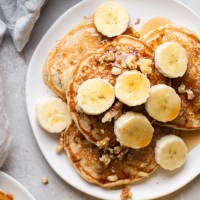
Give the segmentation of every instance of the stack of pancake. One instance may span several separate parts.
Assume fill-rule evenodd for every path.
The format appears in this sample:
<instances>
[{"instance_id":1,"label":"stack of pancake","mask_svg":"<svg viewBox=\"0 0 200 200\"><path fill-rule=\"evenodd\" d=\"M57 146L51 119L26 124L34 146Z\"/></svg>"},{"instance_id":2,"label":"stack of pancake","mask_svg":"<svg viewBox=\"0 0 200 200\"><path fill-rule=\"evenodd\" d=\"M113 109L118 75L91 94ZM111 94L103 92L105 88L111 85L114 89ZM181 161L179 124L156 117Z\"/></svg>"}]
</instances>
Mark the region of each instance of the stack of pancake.
<instances>
[{"instance_id":1,"label":"stack of pancake","mask_svg":"<svg viewBox=\"0 0 200 200\"><path fill-rule=\"evenodd\" d=\"M188 130L200 128L200 100L199 96L200 64L200 40L194 33L187 29L173 25L166 25L150 32L141 38L137 38L138 34L133 31L118 36L111 39L103 36L96 30L93 19L85 19L83 22L73 29L57 43L56 47L50 52L43 68L43 77L46 84L61 98L66 102L73 119L69 126L66 129L64 135L64 146L69 159L76 170L83 178L89 182L108 188L118 188L124 185L132 183L148 176L157 169L158 165L155 160L155 150L156 142L162 137L169 134L178 134L175 129ZM148 59L152 60L151 73L146 75L150 82L151 86L159 84L164 84L173 87L179 95L181 99L181 110L179 115L175 120L165 123L158 123L149 116L146 112L143 105L132 107L125 105L116 99L112 106L102 114L96 115L90 115L83 112L79 107L77 101L77 94L78 89L86 80L96 78L107 79L114 87L118 76L112 73L113 66L119 67L120 63L130 55L134 55L137 61L141 59ZM117 140L114 131L114 121L127 111L131 111L143 113L151 122L154 128L153 136L149 145L143 148L135 149L121 145ZM167 78L160 73L155 66L154 57L154 53L157 47L162 43L173 41L178 43L186 49L189 59L188 69L183 77L174 79ZM192 90L195 98L187 99L187 93L179 93L178 89L181 84ZM116 58L112 63L102 59L108 52L112 52ZM121 67L121 73L131 70L127 67ZM109 116L107 120L102 122L102 120L105 116Z\"/></svg>"}]
</instances>

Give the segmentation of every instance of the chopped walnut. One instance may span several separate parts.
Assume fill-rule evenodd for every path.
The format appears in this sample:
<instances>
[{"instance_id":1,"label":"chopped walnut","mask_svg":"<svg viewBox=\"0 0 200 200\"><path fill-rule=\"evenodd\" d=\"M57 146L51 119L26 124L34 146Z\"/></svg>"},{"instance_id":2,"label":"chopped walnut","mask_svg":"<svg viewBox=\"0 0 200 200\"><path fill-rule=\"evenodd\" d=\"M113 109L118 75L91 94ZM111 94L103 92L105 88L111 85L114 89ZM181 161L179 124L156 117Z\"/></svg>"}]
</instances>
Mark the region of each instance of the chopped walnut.
<instances>
[{"instance_id":1,"label":"chopped walnut","mask_svg":"<svg viewBox=\"0 0 200 200\"><path fill-rule=\"evenodd\" d=\"M97 146L101 149L107 147L110 139L109 137L105 137L105 138L99 141L97 141Z\"/></svg>"},{"instance_id":2,"label":"chopped walnut","mask_svg":"<svg viewBox=\"0 0 200 200\"><path fill-rule=\"evenodd\" d=\"M151 65L152 67L152 60L150 59L142 59L138 61L138 65L142 73L146 75L149 74L151 74L152 70Z\"/></svg>"},{"instance_id":3,"label":"chopped walnut","mask_svg":"<svg viewBox=\"0 0 200 200\"><path fill-rule=\"evenodd\" d=\"M102 162L103 162L104 167L106 168L109 164L111 160L110 156L108 154L104 154L98 159Z\"/></svg>"},{"instance_id":4,"label":"chopped walnut","mask_svg":"<svg viewBox=\"0 0 200 200\"><path fill-rule=\"evenodd\" d=\"M108 180L112 182L114 182L118 180L118 176L116 175L111 175L107 177L107 181Z\"/></svg>"},{"instance_id":5,"label":"chopped walnut","mask_svg":"<svg viewBox=\"0 0 200 200\"><path fill-rule=\"evenodd\" d=\"M187 89L189 90L186 90L188 100L192 100L195 96L192 90L191 89Z\"/></svg>"},{"instance_id":6,"label":"chopped walnut","mask_svg":"<svg viewBox=\"0 0 200 200\"><path fill-rule=\"evenodd\" d=\"M118 101L118 102L115 103L113 107L106 112L102 119L102 123L109 122L111 122L114 117L115 121L117 119L121 116L122 112L122 108L123 104L122 103Z\"/></svg>"},{"instance_id":7,"label":"chopped walnut","mask_svg":"<svg viewBox=\"0 0 200 200\"><path fill-rule=\"evenodd\" d=\"M140 23L140 18L137 18L134 24L137 25Z\"/></svg>"},{"instance_id":8,"label":"chopped walnut","mask_svg":"<svg viewBox=\"0 0 200 200\"><path fill-rule=\"evenodd\" d=\"M124 156L128 153L128 149L126 149L124 150L117 155L117 157L119 160L123 160Z\"/></svg>"},{"instance_id":9,"label":"chopped walnut","mask_svg":"<svg viewBox=\"0 0 200 200\"><path fill-rule=\"evenodd\" d=\"M132 195L131 191L130 190L130 185L126 185L122 190L121 196L121 200L127 200L131 199Z\"/></svg>"},{"instance_id":10,"label":"chopped walnut","mask_svg":"<svg viewBox=\"0 0 200 200\"><path fill-rule=\"evenodd\" d=\"M64 147L64 132L62 132L59 139L57 144L56 151L57 153L61 153L63 151Z\"/></svg>"},{"instance_id":11,"label":"chopped walnut","mask_svg":"<svg viewBox=\"0 0 200 200\"><path fill-rule=\"evenodd\" d=\"M128 68L133 70L134 69L138 68L137 67L137 62L136 64L135 59L133 55L129 55L125 60L125 62Z\"/></svg>"},{"instance_id":12,"label":"chopped walnut","mask_svg":"<svg viewBox=\"0 0 200 200\"><path fill-rule=\"evenodd\" d=\"M105 133L104 129L100 129L101 134L104 134Z\"/></svg>"},{"instance_id":13,"label":"chopped walnut","mask_svg":"<svg viewBox=\"0 0 200 200\"><path fill-rule=\"evenodd\" d=\"M116 75L117 75L121 74L122 70L121 69L117 67L113 67L111 71L111 74Z\"/></svg>"},{"instance_id":14,"label":"chopped walnut","mask_svg":"<svg viewBox=\"0 0 200 200\"><path fill-rule=\"evenodd\" d=\"M47 178L42 178L41 181L44 185L47 185L49 182Z\"/></svg>"},{"instance_id":15,"label":"chopped walnut","mask_svg":"<svg viewBox=\"0 0 200 200\"><path fill-rule=\"evenodd\" d=\"M109 153L109 155L112 155L114 151L112 148L105 148L104 151L105 152Z\"/></svg>"},{"instance_id":16,"label":"chopped walnut","mask_svg":"<svg viewBox=\"0 0 200 200\"><path fill-rule=\"evenodd\" d=\"M116 50L119 51L121 49L120 46L116 46Z\"/></svg>"},{"instance_id":17,"label":"chopped walnut","mask_svg":"<svg viewBox=\"0 0 200 200\"><path fill-rule=\"evenodd\" d=\"M140 166L140 168L145 168L147 165L147 163L141 163Z\"/></svg>"},{"instance_id":18,"label":"chopped walnut","mask_svg":"<svg viewBox=\"0 0 200 200\"><path fill-rule=\"evenodd\" d=\"M110 51L108 52L104 55L103 60L106 62L111 62L115 61L115 54L112 52Z\"/></svg>"},{"instance_id":19,"label":"chopped walnut","mask_svg":"<svg viewBox=\"0 0 200 200\"><path fill-rule=\"evenodd\" d=\"M127 68L127 66L125 60L122 60L121 63L121 67L125 69ZM123 51L123 53L124 53L124 52Z\"/></svg>"},{"instance_id":20,"label":"chopped walnut","mask_svg":"<svg viewBox=\"0 0 200 200\"><path fill-rule=\"evenodd\" d=\"M186 91L186 86L182 83L178 88L178 92L181 94L185 93Z\"/></svg>"},{"instance_id":21,"label":"chopped walnut","mask_svg":"<svg viewBox=\"0 0 200 200\"><path fill-rule=\"evenodd\" d=\"M115 146L114 149L114 154L118 154L122 151L123 147L121 146Z\"/></svg>"},{"instance_id":22,"label":"chopped walnut","mask_svg":"<svg viewBox=\"0 0 200 200\"><path fill-rule=\"evenodd\" d=\"M149 176L148 173L144 172L140 172L139 171L138 176L143 177L148 177Z\"/></svg>"}]
</instances>

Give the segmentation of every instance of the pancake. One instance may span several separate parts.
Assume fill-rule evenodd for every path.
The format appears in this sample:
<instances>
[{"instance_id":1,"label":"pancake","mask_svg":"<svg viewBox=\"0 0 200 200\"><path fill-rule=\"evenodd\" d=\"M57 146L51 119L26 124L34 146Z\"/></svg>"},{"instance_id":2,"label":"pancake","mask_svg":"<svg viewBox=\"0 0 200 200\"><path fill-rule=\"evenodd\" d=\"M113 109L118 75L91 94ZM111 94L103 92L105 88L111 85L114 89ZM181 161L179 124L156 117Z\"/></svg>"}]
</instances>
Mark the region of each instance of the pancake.
<instances>
[{"instance_id":1,"label":"pancake","mask_svg":"<svg viewBox=\"0 0 200 200\"><path fill-rule=\"evenodd\" d=\"M75 27L60 40L57 42L56 46L49 54L43 68L43 78L45 83L60 97L65 100L65 94L68 83L71 78L72 72L74 68L78 62L80 58L90 52L98 51L99 48L106 43L112 39L103 36L97 32L93 19L86 19ZM134 36L138 36L138 33L129 27L124 34Z\"/></svg>"},{"instance_id":2,"label":"pancake","mask_svg":"<svg viewBox=\"0 0 200 200\"><path fill-rule=\"evenodd\" d=\"M116 141L116 139L113 130L113 119L106 120L108 121L102 124L102 119L105 114L112 115L115 111L120 114L117 117L124 111L123 108L125 106L119 106L119 102L116 100L112 107L107 111L99 115L88 115L82 112L78 107L76 98L78 89L81 84L85 81L89 79L98 77L103 79L107 79L114 87L116 80L117 76L110 73L114 65L115 66L120 67L122 71L130 70L127 68L122 68L120 62L123 62L129 55L133 55L136 61L143 58L149 59L153 59L153 53L152 49L139 40L135 38L128 36L118 36L114 41L106 46L101 52L88 54L80 60L73 74L73 77L69 86L67 94L67 99L69 110L71 111L73 120L74 120L80 132L91 142L98 145L98 142L104 140L106 137L109 141L109 145L113 145ZM169 80L159 73L156 68L152 64L152 72L148 77L150 80L152 86L159 83L169 84ZM115 55L115 61L109 63L104 61L103 57L109 52L113 52Z\"/></svg>"},{"instance_id":3,"label":"pancake","mask_svg":"<svg viewBox=\"0 0 200 200\"><path fill-rule=\"evenodd\" d=\"M73 121L66 130L64 134L64 147L69 159L74 167L81 177L90 182L106 188L118 188L123 186L123 185L132 183L140 180L148 176L157 169L158 166L155 161L154 156L154 150L156 141L166 134L171 134L175 133L174 130L166 127L154 126L155 130L153 138L150 144L146 147L141 149L135 150L131 148L122 147L117 144L113 147L106 149L100 149L96 146L85 139L85 138L78 130ZM117 150L121 147L121 151Z\"/></svg>"},{"instance_id":4,"label":"pancake","mask_svg":"<svg viewBox=\"0 0 200 200\"><path fill-rule=\"evenodd\" d=\"M12 197L14 196L0 189L0 200L13 200L14 198Z\"/></svg>"},{"instance_id":5,"label":"pancake","mask_svg":"<svg viewBox=\"0 0 200 200\"><path fill-rule=\"evenodd\" d=\"M180 95L181 101L181 110L179 116L174 120L168 123L162 124L169 126L179 129L186 130L191 130L200 129L200 40L196 34L186 28L173 25L166 25L152 31L145 35L142 39L145 42L155 51L157 47L161 44L165 42L173 41L178 43L186 49L188 55L189 61L188 68L186 72L183 77L171 79L171 85L176 91ZM195 98L189 99L186 92L181 93L177 90L181 84L185 85L186 90L191 90Z\"/></svg>"},{"instance_id":6,"label":"pancake","mask_svg":"<svg viewBox=\"0 0 200 200\"><path fill-rule=\"evenodd\" d=\"M59 96L65 100L65 92L62 88L61 75L63 73L70 68L75 66L81 57L85 55L89 52L93 51L99 48L105 38L100 34L97 31L95 27L92 19L86 19L81 23L64 36L61 40L57 42L56 46L49 54L43 71L45 75L44 80L53 91Z\"/></svg>"}]
</instances>

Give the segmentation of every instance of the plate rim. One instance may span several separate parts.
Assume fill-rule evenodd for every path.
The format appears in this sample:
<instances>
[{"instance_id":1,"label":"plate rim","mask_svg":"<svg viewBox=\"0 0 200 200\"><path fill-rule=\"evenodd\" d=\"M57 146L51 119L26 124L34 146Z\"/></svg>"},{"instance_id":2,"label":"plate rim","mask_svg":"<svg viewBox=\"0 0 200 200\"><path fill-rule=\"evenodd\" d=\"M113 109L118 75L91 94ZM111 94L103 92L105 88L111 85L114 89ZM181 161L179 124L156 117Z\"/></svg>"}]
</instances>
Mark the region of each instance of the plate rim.
<instances>
[{"instance_id":1,"label":"plate rim","mask_svg":"<svg viewBox=\"0 0 200 200\"><path fill-rule=\"evenodd\" d=\"M13 182L14 185L17 185L15 186L21 189L21 190L29 196L30 200L35 200L35 198L33 196L24 185L23 185L11 176L8 174L2 171L0 171L0 176L2 176L9 181ZM14 194L13 194L11 195L16 195Z\"/></svg>"},{"instance_id":2,"label":"plate rim","mask_svg":"<svg viewBox=\"0 0 200 200\"><path fill-rule=\"evenodd\" d=\"M90 193L88 193L81 188L70 182L65 180L65 179L55 168L48 160L49 160L44 152L39 140L39 139L36 135L33 129L34 126L31 120L31 116L30 112L28 105L28 99L27 95L28 91L28 81L30 76L30 70L31 72L30 65L31 65L38 50L43 42L51 33L51 32L58 23L63 20L64 17L80 7L81 6L90 2L92 0L83 0L74 5L59 16L48 29L44 34L37 45L31 57L30 62L29 62L26 76L25 91L25 95L26 109L28 114L29 124L30 122L32 132L39 148L46 161L48 164L58 176L68 184L75 188L76 189L88 195L90 195L97 198L103 199L104 197ZM185 182L169 192L165 192L161 195L155 196L150 199L155 199L161 197L163 197L172 193L178 190L183 187L190 182L196 177L200 174L200 170L199 172L197 172L189 179ZM171 1L180 5L185 9L189 11L198 18L199 22L200 20L200 15L199 15L191 8L182 2L181 2L178 0L169 0L167 1ZM199 146L200 148L200 145L198 145Z\"/></svg>"}]
</instances>

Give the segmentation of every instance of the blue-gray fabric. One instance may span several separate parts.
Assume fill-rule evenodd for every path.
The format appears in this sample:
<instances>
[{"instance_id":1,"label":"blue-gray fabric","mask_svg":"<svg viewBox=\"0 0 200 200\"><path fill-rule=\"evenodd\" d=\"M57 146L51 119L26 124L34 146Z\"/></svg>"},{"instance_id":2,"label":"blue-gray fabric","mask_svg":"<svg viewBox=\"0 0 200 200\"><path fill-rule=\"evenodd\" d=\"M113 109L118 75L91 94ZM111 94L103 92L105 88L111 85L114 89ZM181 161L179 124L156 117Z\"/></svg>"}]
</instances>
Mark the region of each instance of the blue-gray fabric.
<instances>
[{"instance_id":1,"label":"blue-gray fabric","mask_svg":"<svg viewBox=\"0 0 200 200\"><path fill-rule=\"evenodd\" d=\"M11 36L16 49L18 52L22 51L28 40L35 23L39 17L41 8L44 4L46 0L0 0L0 7L2 15L3 16L0 22L0 41L1 41L5 32L5 28L7 29Z\"/></svg>"}]
</instances>

